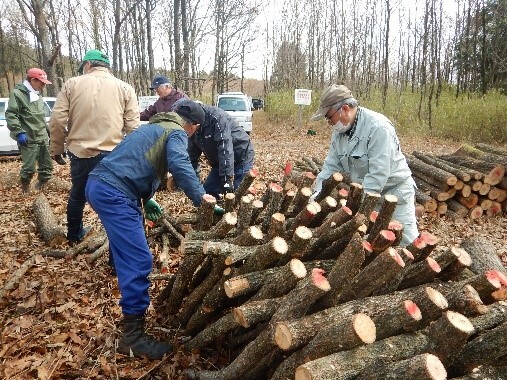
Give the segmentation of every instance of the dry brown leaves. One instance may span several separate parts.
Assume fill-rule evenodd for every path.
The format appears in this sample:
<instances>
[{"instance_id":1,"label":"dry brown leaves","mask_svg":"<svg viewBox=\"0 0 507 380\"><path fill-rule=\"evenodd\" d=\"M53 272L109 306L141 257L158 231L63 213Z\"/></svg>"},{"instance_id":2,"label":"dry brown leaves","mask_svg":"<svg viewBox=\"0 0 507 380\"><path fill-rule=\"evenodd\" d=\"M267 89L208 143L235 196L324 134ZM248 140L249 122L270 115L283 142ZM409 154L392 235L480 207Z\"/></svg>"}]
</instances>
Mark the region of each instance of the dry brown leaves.
<instances>
[{"instance_id":1,"label":"dry brown leaves","mask_svg":"<svg viewBox=\"0 0 507 380\"><path fill-rule=\"evenodd\" d=\"M161 361L130 359L115 353L115 341L121 312L118 305L119 295L116 279L110 275L106 255L91 265L86 262L86 254L81 254L71 261L43 257L39 254L47 249L34 229L31 206L35 195L23 196L19 187L8 184L19 170L21 160L0 160L0 194L2 201L0 217L0 288L4 287L18 268L28 259L35 256L34 264L19 281L14 289L6 294L0 307L0 377L10 379L49 379L68 378L91 379L180 379L182 369L192 366L210 368L224 366L229 360L226 349L187 355L177 352ZM254 129L252 137L256 151L256 164L261 174L256 183L258 190L263 191L267 182L281 179L283 169L287 160L295 160L304 156L324 158L329 146L329 129L322 125L317 128L317 136L306 136L306 129L299 130L290 126L297 124L296 120L281 124L267 123L263 111L256 111L254 118ZM507 255L505 244L507 237L507 218L498 218L453 223L444 219L420 219L420 228L428 230L440 237L442 245L458 244L469 235L480 234L489 236L504 260ZM150 307L148 320L151 333L161 339L172 340L177 347L181 338L178 330L164 328L166 318L162 304ZM456 149L456 143L416 139L402 139L402 147L407 153L415 150L447 153ZM172 193L162 192L156 196L166 211L176 214L191 211L193 207L181 192ZM57 217L64 224L68 191L51 188L46 193ZM85 224L94 226L95 231L99 230L99 220L88 205L85 210ZM169 264L171 271L176 271L180 258L173 243ZM55 177L69 181L68 166L55 166ZM152 301L164 287L163 281L156 281L152 286ZM154 255L161 251L160 242L150 239ZM158 271L156 259L153 271Z\"/></svg>"}]
</instances>

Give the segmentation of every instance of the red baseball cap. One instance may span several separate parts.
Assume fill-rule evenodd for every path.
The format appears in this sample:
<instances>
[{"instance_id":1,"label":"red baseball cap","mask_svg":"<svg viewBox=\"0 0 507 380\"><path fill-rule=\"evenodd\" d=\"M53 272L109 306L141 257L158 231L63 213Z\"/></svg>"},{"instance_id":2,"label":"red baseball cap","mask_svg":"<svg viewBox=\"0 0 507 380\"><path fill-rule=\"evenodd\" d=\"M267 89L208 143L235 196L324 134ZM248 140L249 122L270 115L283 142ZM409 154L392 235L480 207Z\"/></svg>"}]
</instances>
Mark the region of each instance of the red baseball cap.
<instances>
[{"instance_id":1,"label":"red baseball cap","mask_svg":"<svg viewBox=\"0 0 507 380\"><path fill-rule=\"evenodd\" d=\"M28 77L37 79L46 84L53 84L47 78L47 74L42 69L36 68L32 68L27 71L27 75Z\"/></svg>"}]
</instances>

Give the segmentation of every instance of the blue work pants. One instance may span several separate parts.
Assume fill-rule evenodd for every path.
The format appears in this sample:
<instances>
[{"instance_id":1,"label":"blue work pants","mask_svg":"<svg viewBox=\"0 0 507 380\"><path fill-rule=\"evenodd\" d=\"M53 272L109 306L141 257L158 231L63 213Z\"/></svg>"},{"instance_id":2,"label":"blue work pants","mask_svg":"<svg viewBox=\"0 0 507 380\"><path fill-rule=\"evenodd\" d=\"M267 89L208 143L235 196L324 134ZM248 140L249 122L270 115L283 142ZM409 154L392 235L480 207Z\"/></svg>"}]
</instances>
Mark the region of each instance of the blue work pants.
<instances>
[{"instance_id":1,"label":"blue work pants","mask_svg":"<svg viewBox=\"0 0 507 380\"><path fill-rule=\"evenodd\" d=\"M109 241L110 253L113 257L116 272L121 296L120 305L124 314L133 315L144 315L150 303L149 292L150 283L148 276L152 269L153 258L148 246L143 225L143 218L140 200L130 198L116 188L97 178L91 177L86 186L86 198L99 217L106 231Z\"/></svg>"}]
</instances>

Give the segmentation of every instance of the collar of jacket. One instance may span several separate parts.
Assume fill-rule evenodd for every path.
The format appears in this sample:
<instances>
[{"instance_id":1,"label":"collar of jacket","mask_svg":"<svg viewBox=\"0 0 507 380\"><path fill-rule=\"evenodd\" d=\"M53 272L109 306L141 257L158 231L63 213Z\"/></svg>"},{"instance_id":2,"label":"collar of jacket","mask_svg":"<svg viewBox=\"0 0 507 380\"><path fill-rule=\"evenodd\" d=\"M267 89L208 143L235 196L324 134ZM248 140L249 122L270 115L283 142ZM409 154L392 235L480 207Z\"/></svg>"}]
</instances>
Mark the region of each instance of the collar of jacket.
<instances>
[{"instance_id":1,"label":"collar of jacket","mask_svg":"<svg viewBox=\"0 0 507 380\"><path fill-rule=\"evenodd\" d=\"M106 73L112 75L110 69L106 67L98 66L94 66L96 67L92 67L88 73L87 73L83 75L97 74Z\"/></svg>"},{"instance_id":2,"label":"collar of jacket","mask_svg":"<svg viewBox=\"0 0 507 380\"><path fill-rule=\"evenodd\" d=\"M161 112L154 115L149 119L149 123L154 124L158 124L164 126L169 126L169 124L173 124L172 126L173 128L175 123L176 124L181 128L185 123L184 121L177 113L173 112Z\"/></svg>"}]
</instances>

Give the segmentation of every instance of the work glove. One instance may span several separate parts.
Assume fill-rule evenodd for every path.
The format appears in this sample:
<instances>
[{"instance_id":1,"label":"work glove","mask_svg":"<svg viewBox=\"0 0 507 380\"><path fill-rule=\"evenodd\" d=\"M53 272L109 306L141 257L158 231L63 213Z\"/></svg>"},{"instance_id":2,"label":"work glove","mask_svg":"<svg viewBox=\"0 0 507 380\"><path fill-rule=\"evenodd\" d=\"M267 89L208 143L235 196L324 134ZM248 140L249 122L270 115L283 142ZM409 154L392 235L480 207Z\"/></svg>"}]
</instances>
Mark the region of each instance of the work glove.
<instances>
[{"instance_id":1,"label":"work glove","mask_svg":"<svg viewBox=\"0 0 507 380\"><path fill-rule=\"evenodd\" d=\"M224 183L222 192L224 196L228 193L233 193L234 191L234 185L233 180L232 178L228 178Z\"/></svg>"},{"instance_id":2,"label":"work glove","mask_svg":"<svg viewBox=\"0 0 507 380\"><path fill-rule=\"evenodd\" d=\"M145 202L144 207L144 212L145 218L149 220L154 221L158 220L162 215L163 211L159 204L153 199L152 198Z\"/></svg>"},{"instance_id":3,"label":"work glove","mask_svg":"<svg viewBox=\"0 0 507 380\"><path fill-rule=\"evenodd\" d=\"M225 213L225 209L217 205L215 205L214 208L214 215L220 216L224 214Z\"/></svg>"},{"instance_id":4,"label":"work glove","mask_svg":"<svg viewBox=\"0 0 507 380\"><path fill-rule=\"evenodd\" d=\"M66 162L61 154L57 155L52 156L53 160L57 162L60 165L65 165L66 163Z\"/></svg>"},{"instance_id":5,"label":"work glove","mask_svg":"<svg viewBox=\"0 0 507 380\"><path fill-rule=\"evenodd\" d=\"M28 146L28 140L25 132L20 132L16 137L17 143L21 146Z\"/></svg>"}]
</instances>

